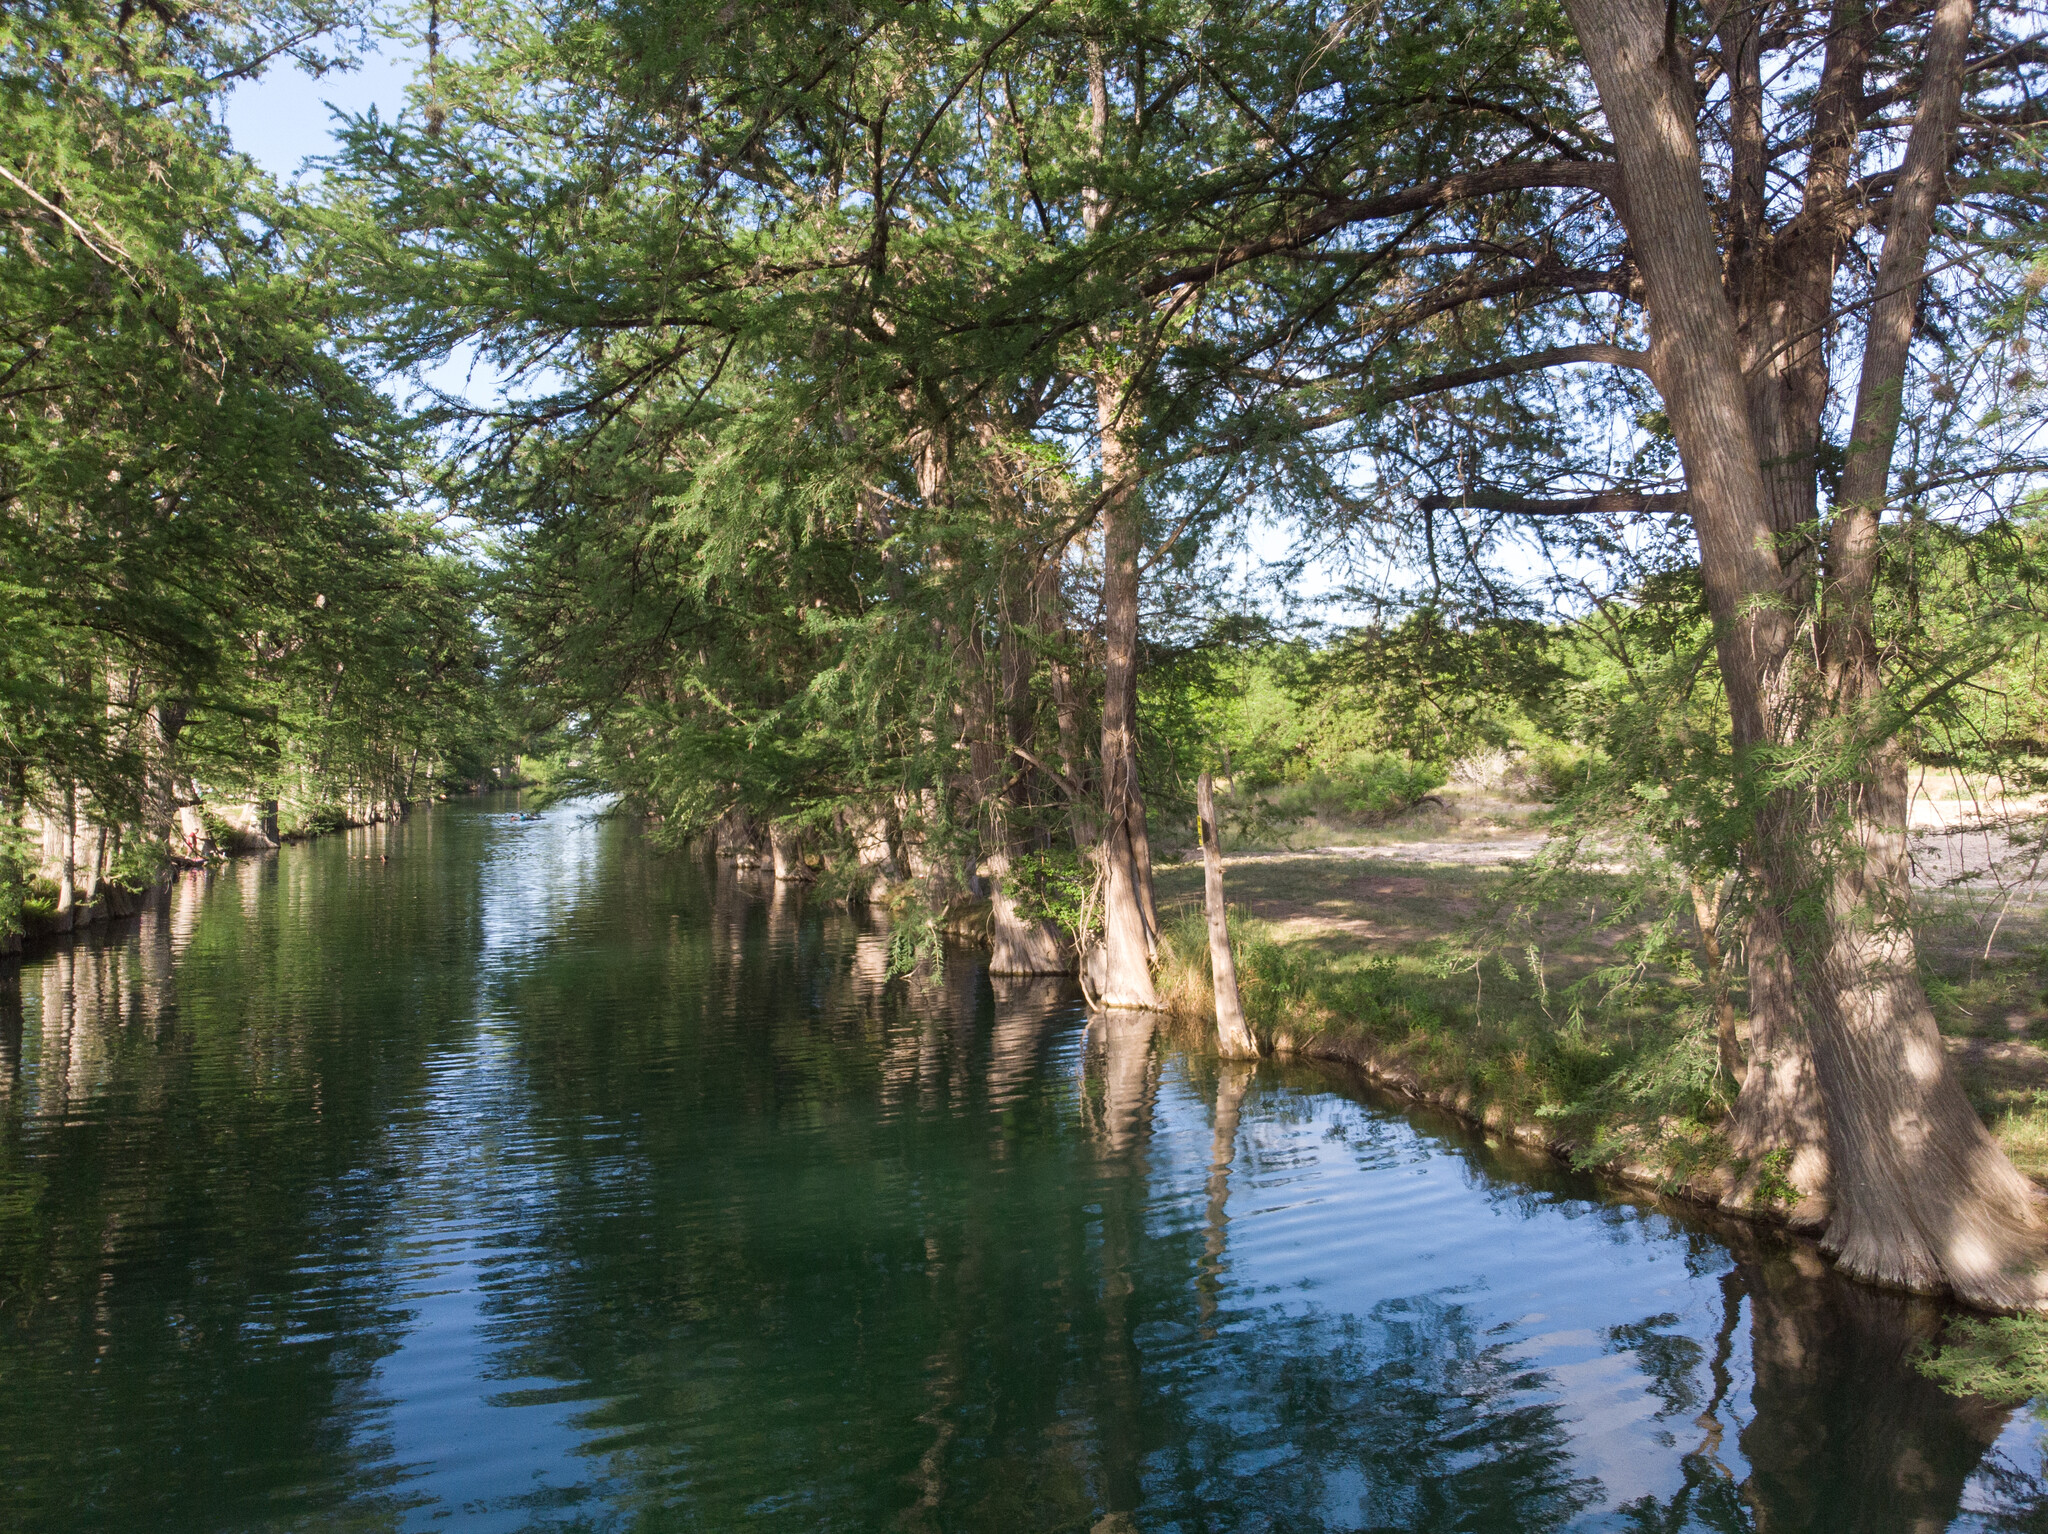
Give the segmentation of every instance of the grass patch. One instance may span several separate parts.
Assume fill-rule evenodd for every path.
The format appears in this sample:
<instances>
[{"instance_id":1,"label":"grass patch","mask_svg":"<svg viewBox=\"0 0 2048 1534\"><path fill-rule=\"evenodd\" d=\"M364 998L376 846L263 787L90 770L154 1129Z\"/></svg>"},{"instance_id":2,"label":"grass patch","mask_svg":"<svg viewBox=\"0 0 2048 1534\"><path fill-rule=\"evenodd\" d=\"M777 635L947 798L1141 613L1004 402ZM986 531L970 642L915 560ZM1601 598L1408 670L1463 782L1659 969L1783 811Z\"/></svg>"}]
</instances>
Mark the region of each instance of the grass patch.
<instances>
[{"instance_id":1,"label":"grass patch","mask_svg":"<svg viewBox=\"0 0 2048 1534\"><path fill-rule=\"evenodd\" d=\"M1452 1097L1469 1114L1544 1125L1556 1139L1577 1145L1581 1164L1645 1163L1678 1178L1720 1158L1718 1126L1727 1108L1726 1082L1718 1079L1711 1019L1699 986L1639 979L1613 1007L1567 1005L1561 976L1586 973L1612 958L1598 936L1582 936L1577 947L1548 956L1534 944L1520 957L1475 953L1458 940L1461 920L1501 878L1498 870L1459 868L1396 875L1349 862L1305 861L1231 869L1232 892L1250 897L1230 913L1233 942L1246 1016L1264 1039L1287 1036L1298 1050L1343 1038L1365 1045L1374 1059ZM1177 879L1162 879L1164 938L1159 979L1169 1008L1186 1017L1212 1017L1204 916ZM1282 913L1278 919L1255 914L1261 904Z\"/></svg>"},{"instance_id":2,"label":"grass patch","mask_svg":"<svg viewBox=\"0 0 2048 1534\"><path fill-rule=\"evenodd\" d=\"M1684 1173L1722 1155L1716 1133L1732 1085L1717 1078L1706 986L1676 950L1642 961L1650 920L1611 920L1631 906L1628 879L1581 871L1572 900L1530 913L1511 939L1489 916L1515 897L1510 870L1496 866L1428 865L1314 856L1234 863L1227 871L1233 933L1247 1014L1264 1037L1287 1032L1300 1045L1322 1036L1356 1035L1381 1059L1466 1102L1467 1110L1544 1124L1590 1163L1632 1161ZM1937 893L1921 897L1918 915L1923 974L1966 1093L2021 1172L2048 1184L2048 1048L2048 916L2040 904L2004 908ZM1212 1016L1197 866L1161 868L1156 876L1168 931L1160 982L1171 1006L1202 1023ZM1615 988L1607 979L1625 969L1628 983Z\"/></svg>"}]
</instances>

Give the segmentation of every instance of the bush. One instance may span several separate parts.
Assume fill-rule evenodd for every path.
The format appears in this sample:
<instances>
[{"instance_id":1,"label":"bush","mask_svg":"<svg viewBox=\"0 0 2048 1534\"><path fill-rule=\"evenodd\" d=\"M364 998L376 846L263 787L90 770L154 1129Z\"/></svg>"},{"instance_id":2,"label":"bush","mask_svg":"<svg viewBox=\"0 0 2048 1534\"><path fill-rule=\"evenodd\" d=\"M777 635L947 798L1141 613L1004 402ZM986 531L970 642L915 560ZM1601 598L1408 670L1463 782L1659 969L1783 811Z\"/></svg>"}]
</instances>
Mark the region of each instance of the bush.
<instances>
[{"instance_id":1,"label":"bush","mask_svg":"<svg viewBox=\"0 0 2048 1534\"><path fill-rule=\"evenodd\" d=\"M17 827L0 825L0 937L9 937L22 931L22 909L32 864L29 859L27 838Z\"/></svg>"},{"instance_id":2,"label":"bush","mask_svg":"<svg viewBox=\"0 0 2048 1534\"><path fill-rule=\"evenodd\" d=\"M1014 859L1004 887L1023 921L1047 921L1079 941L1084 916L1093 924L1088 908L1095 881L1095 870L1080 854L1067 848L1026 854Z\"/></svg>"},{"instance_id":3,"label":"bush","mask_svg":"<svg viewBox=\"0 0 2048 1534\"><path fill-rule=\"evenodd\" d=\"M1333 793L1350 815L1372 818L1384 818L1409 808L1445 783L1445 775L1435 766L1413 762L1393 754L1351 751L1337 762L1327 777Z\"/></svg>"},{"instance_id":4,"label":"bush","mask_svg":"<svg viewBox=\"0 0 2048 1534\"><path fill-rule=\"evenodd\" d=\"M1352 750L1296 782L1280 785L1261 794L1254 808L1231 817L1247 837L1265 831L1267 822L1299 821L1312 815L1327 821L1381 822L1408 810L1446 782L1444 772L1433 764L1417 763L1397 754Z\"/></svg>"},{"instance_id":5,"label":"bush","mask_svg":"<svg viewBox=\"0 0 2048 1534\"><path fill-rule=\"evenodd\" d=\"M327 834L345 829L349 826L346 812L338 805L324 804L308 807L301 813L295 826L291 828L293 834L311 837Z\"/></svg>"},{"instance_id":6,"label":"bush","mask_svg":"<svg viewBox=\"0 0 2048 1534\"><path fill-rule=\"evenodd\" d=\"M108 882L132 894L139 893L153 885L169 863L168 850L159 843L137 836L128 836L110 860L107 875Z\"/></svg>"},{"instance_id":7,"label":"bush","mask_svg":"<svg viewBox=\"0 0 2048 1534\"><path fill-rule=\"evenodd\" d=\"M224 852L234 847L241 839L240 834L225 819L202 805L198 812L205 838L217 849Z\"/></svg>"},{"instance_id":8,"label":"bush","mask_svg":"<svg viewBox=\"0 0 2048 1534\"><path fill-rule=\"evenodd\" d=\"M19 910L23 918L46 919L55 914L60 892L57 882L47 877L37 877L28 880L22 888Z\"/></svg>"},{"instance_id":9,"label":"bush","mask_svg":"<svg viewBox=\"0 0 2048 1534\"><path fill-rule=\"evenodd\" d=\"M1585 746L1541 740L1529 749L1525 764L1525 772L1531 788L1544 799L1555 800L1587 786L1589 771L1592 765L1592 752Z\"/></svg>"}]
</instances>

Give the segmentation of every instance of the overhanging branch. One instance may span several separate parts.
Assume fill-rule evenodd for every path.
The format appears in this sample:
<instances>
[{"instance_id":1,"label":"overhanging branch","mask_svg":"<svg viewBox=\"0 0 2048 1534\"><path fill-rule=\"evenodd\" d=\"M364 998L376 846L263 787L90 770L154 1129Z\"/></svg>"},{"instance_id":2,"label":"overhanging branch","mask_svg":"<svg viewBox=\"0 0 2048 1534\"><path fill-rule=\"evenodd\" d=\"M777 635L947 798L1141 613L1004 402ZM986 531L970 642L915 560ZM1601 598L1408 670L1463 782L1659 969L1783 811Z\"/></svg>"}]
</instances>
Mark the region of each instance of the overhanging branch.
<instances>
[{"instance_id":1,"label":"overhanging branch","mask_svg":"<svg viewBox=\"0 0 2048 1534\"><path fill-rule=\"evenodd\" d=\"M1490 488L1479 488L1457 495L1435 495L1418 498L1417 509L1427 512L1460 509L1486 510L1509 515L1542 518L1600 515L1657 515L1682 514L1688 510L1688 495L1684 492L1605 491L1578 497L1547 499L1529 498Z\"/></svg>"},{"instance_id":2,"label":"overhanging branch","mask_svg":"<svg viewBox=\"0 0 2048 1534\"><path fill-rule=\"evenodd\" d=\"M1589 343L1562 347L1504 359L1496 363L1436 375L1399 384L1379 394L1378 398L1385 403L1404 400L1564 365L1591 363L1648 370L1649 353L1603 343Z\"/></svg>"},{"instance_id":3,"label":"overhanging branch","mask_svg":"<svg viewBox=\"0 0 2048 1534\"><path fill-rule=\"evenodd\" d=\"M1589 190L1611 195L1618 184L1618 167L1610 161L1551 161L1507 163L1369 198L1335 199L1274 233L1224 249L1200 263L1157 274L1138 284L1141 295L1154 296L1186 285L1204 283L1245 262L1303 247L1343 227L1420 212L1508 191L1554 188Z\"/></svg>"}]
</instances>

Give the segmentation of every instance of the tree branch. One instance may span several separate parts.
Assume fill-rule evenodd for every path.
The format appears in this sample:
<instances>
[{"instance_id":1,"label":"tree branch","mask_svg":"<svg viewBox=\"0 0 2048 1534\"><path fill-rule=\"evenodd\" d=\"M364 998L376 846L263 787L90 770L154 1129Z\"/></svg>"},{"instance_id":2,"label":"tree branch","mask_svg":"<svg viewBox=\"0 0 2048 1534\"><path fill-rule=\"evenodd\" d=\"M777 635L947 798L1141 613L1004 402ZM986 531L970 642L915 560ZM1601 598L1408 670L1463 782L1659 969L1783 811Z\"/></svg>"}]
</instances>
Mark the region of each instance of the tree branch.
<instances>
[{"instance_id":1,"label":"tree branch","mask_svg":"<svg viewBox=\"0 0 2048 1534\"><path fill-rule=\"evenodd\" d=\"M1269 255L1297 249L1349 225L1400 216L1508 191L1547 188L1589 189L1612 197L1618 187L1618 167L1611 162L1542 161L1498 165L1370 198L1334 200L1303 219L1268 235L1229 247L1200 263L1157 274L1139 283L1138 292L1149 297L1186 285L1204 283L1241 264Z\"/></svg>"},{"instance_id":2,"label":"tree branch","mask_svg":"<svg viewBox=\"0 0 2048 1534\"><path fill-rule=\"evenodd\" d=\"M1435 495L1418 498L1416 507L1424 512L1463 509L1488 510L1516 516L1542 518L1616 514L1654 515L1684 513L1689 509L1686 492L1607 491L1574 498L1536 499L1518 496L1505 491L1482 487L1457 495Z\"/></svg>"},{"instance_id":3,"label":"tree branch","mask_svg":"<svg viewBox=\"0 0 2048 1534\"><path fill-rule=\"evenodd\" d=\"M1376 396L1381 402L1394 402L1563 365L1591 363L1648 370L1649 353L1603 343L1586 343L1507 358L1492 364L1445 373L1400 384Z\"/></svg>"}]
</instances>

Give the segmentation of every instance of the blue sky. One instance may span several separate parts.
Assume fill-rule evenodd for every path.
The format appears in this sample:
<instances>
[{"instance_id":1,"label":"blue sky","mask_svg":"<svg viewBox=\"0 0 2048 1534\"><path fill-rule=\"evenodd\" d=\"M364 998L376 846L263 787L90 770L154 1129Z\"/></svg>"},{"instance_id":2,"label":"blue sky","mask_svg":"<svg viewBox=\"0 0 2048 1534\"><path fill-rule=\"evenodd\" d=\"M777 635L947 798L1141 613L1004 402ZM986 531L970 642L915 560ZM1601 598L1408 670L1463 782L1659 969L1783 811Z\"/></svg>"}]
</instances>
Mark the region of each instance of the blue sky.
<instances>
[{"instance_id":1,"label":"blue sky","mask_svg":"<svg viewBox=\"0 0 2048 1534\"><path fill-rule=\"evenodd\" d=\"M385 39L380 50L363 47L360 67L314 78L285 62L274 66L259 79L236 86L226 103L222 117L236 147L281 181L303 183L316 175L306 162L332 153L336 146L335 131L343 117L364 114L374 105L385 119L396 117L404 105L406 89L422 61L420 48ZM426 378L434 386L484 403L503 396L495 371L464 354L427 371Z\"/></svg>"},{"instance_id":2,"label":"blue sky","mask_svg":"<svg viewBox=\"0 0 2048 1534\"><path fill-rule=\"evenodd\" d=\"M316 80L286 63L274 67L259 80L236 87L223 115L236 146L281 180L295 179L307 159L332 152L336 118L328 103L348 114L361 114L374 104L387 117L396 115L416 66L414 56L398 44L387 41L382 52L363 52L361 68L347 72L332 72Z\"/></svg>"}]
</instances>

